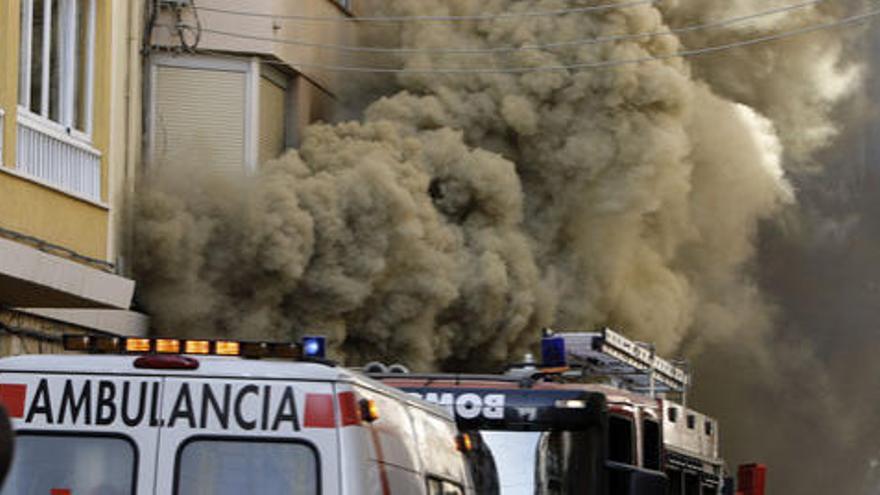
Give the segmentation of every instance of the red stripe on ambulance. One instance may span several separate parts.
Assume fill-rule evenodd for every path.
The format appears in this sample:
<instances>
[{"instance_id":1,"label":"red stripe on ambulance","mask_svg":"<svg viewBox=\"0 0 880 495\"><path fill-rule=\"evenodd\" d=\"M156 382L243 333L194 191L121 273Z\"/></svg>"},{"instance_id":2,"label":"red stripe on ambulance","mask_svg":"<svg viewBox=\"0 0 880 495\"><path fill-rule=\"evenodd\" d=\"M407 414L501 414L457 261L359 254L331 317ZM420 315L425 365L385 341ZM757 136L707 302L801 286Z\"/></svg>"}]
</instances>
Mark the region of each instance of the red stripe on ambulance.
<instances>
[{"instance_id":1,"label":"red stripe on ambulance","mask_svg":"<svg viewBox=\"0 0 880 495\"><path fill-rule=\"evenodd\" d=\"M304 416L304 427L311 428L335 428L336 425L333 398L332 394L320 394L310 393L306 395L306 402Z\"/></svg>"},{"instance_id":2,"label":"red stripe on ambulance","mask_svg":"<svg viewBox=\"0 0 880 495\"><path fill-rule=\"evenodd\" d=\"M353 426L361 424L361 419L356 396L354 392L342 392L338 394L338 399L340 408L341 422L341 426Z\"/></svg>"},{"instance_id":3,"label":"red stripe on ambulance","mask_svg":"<svg viewBox=\"0 0 880 495\"><path fill-rule=\"evenodd\" d=\"M10 417L16 418L20 418L24 416L27 386L23 384L0 384L0 403L7 411Z\"/></svg>"}]
</instances>

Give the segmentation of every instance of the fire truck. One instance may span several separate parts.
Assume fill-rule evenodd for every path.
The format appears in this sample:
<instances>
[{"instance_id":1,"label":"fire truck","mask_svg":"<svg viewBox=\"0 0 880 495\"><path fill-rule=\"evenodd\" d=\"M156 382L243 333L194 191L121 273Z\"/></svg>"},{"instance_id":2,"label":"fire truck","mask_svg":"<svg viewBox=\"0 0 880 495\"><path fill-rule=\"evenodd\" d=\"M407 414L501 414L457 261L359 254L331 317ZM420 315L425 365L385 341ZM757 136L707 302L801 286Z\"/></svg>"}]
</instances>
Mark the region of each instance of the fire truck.
<instances>
[{"instance_id":1,"label":"fire truck","mask_svg":"<svg viewBox=\"0 0 880 495\"><path fill-rule=\"evenodd\" d=\"M460 429L480 433L479 441L485 442L483 460L472 463L475 480L493 478L478 471L495 469L498 485L487 487L477 486L479 493L513 495L589 493L615 495L733 495L734 484L719 453L718 421L687 407L687 389L691 378L684 365L658 357L650 346L630 340L607 327L595 332L557 334L548 330L542 340L542 365L529 362L511 367L506 373L494 375L458 374L411 374L399 365L388 369L375 363L364 370L374 377L422 399L438 403L455 415ZM740 468L741 495L763 495L763 465Z\"/></svg>"},{"instance_id":2,"label":"fire truck","mask_svg":"<svg viewBox=\"0 0 880 495\"><path fill-rule=\"evenodd\" d=\"M323 360L324 339L311 336L296 344L218 340L147 339L98 336L64 336L64 349L87 355L38 355L0 359L0 402L9 413L17 436L13 465L1 493L5 495L132 495L165 494L183 495L300 494L388 495L392 494L461 495L474 493L464 452L471 446L471 439L458 433L454 419L446 410Z\"/></svg>"}]
</instances>

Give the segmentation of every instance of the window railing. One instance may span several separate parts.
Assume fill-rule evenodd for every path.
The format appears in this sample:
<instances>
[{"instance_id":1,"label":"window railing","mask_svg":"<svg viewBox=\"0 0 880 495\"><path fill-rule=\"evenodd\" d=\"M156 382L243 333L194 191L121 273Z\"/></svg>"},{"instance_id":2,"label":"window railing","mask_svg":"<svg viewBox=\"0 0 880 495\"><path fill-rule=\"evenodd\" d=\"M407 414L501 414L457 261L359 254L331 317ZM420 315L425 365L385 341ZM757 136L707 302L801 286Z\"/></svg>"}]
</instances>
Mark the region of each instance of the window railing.
<instances>
[{"instance_id":1,"label":"window railing","mask_svg":"<svg viewBox=\"0 0 880 495\"><path fill-rule=\"evenodd\" d=\"M17 133L16 171L21 172L48 185L95 202L101 202L101 174L100 153L89 146L66 134L40 122L21 114L18 120Z\"/></svg>"}]
</instances>

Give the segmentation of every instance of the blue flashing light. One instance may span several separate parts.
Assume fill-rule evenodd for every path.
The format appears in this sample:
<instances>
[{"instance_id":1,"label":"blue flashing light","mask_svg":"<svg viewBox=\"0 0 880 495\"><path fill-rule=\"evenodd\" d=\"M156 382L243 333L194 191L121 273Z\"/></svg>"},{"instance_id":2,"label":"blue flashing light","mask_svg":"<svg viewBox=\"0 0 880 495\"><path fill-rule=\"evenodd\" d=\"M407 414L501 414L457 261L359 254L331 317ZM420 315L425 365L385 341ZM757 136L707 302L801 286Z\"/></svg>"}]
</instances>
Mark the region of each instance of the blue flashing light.
<instances>
[{"instance_id":1,"label":"blue flashing light","mask_svg":"<svg viewBox=\"0 0 880 495\"><path fill-rule=\"evenodd\" d=\"M304 336L302 340L303 357L310 358L324 359L326 356L326 338L322 336Z\"/></svg>"},{"instance_id":2,"label":"blue flashing light","mask_svg":"<svg viewBox=\"0 0 880 495\"><path fill-rule=\"evenodd\" d=\"M565 344L564 338L561 336L550 336L542 338L541 345L542 366L549 367L562 367L567 365L566 359Z\"/></svg>"}]
</instances>

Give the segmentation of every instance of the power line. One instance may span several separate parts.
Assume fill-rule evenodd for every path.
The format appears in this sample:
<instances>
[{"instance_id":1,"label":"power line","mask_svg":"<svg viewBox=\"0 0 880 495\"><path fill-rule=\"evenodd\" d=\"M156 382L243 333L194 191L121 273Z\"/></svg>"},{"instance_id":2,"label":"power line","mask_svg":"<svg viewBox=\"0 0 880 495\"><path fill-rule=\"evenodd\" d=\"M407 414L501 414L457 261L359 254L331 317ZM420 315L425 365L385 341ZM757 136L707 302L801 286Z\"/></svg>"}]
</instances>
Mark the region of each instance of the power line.
<instances>
[{"instance_id":1,"label":"power line","mask_svg":"<svg viewBox=\"0 0 880 495\"><path fill-rule=\"evenodd\" d=\"M307 47L326 49L343 52L395 54L417 53L436 54L478 54L546 50L576 46L645 39L664 36L672 36L684 33L724 27L765 17L784 13L813 6L828 0L808 0L808 1L737 17L661 31L614 35L592 38L579 39L552 43L482 48L428 48L402 47L392 48L330 44L293 39L285 39L245 34L207 28L203 28L203 32L240 39L271 42Z\"/></svg>"},{"instance_id":2,"label":"power line","mask_svg":"<svg viewBox=\"0 0 880 495\"><path fill-rule=\"evenodd\" d=\"M263 60L264 63L320 70L331 72L395 74L514 74L602 69L679 58L687 58L796 37L801 35L858 23L880 15L880 8L834 21L735 42L696 49L685 50L663 55L566 65L529 67L489 68L384 68L306 63ZM250 58L212 50L203 50L203 52L242 60L250 60Z\"/></svg>"},{"instance_id":3,"label":"power line","mask_svg":"<svg viewBox=\"0 0 880 495\"><path fill-rule=\"evenodd\" d=\"M597 12L615 9L620 9L644 5L655 4L659 0L637 0L627 2L603 4L585 7L542 11L532 11L456 16L379 16L345 17L312 16L298 15L280 15L268 13L261 13L212 7L198 7L204 11L240 16L302 21L347 23L384 22L392 23L409 22L449 22L487 20L505 19L531 17L548 17L572 14Z\"/></svg>"}]
</instances>

